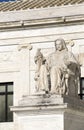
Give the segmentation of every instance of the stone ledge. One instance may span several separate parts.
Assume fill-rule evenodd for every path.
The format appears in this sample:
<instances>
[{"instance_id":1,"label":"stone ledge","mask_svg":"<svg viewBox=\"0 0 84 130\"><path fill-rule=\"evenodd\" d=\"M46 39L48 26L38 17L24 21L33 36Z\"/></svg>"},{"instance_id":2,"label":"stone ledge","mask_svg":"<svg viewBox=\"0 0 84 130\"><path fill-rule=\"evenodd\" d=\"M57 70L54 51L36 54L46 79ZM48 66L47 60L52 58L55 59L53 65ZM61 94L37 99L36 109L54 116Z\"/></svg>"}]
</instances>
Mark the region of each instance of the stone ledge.
<instances>
[{"instance_id":1,"label":"stone ledge","mask_svg":"<svg viewBox=\"0 0 84 130\"><path fill-rule=\"evenodd\" d=\"M29 10L25 10L13 11L1 12L0 15L0 29L6 29L13 28L11 29L17 28L21 28L28 27L45 25L48 24L46 25L53 24L51 25L56 24L61 23L61 24L73 22L83 22L84 20L84 13L83 8L84 10L84 4L80 4L78 5L71 5L56 7L44 8Z\"/></svg>"},{"instance_id":2,"label":"stone ledge","mask_svg":"<svg viewBox=\"0 0 84 130\"><path fill-rule=\"evenodd\" d=\"M17 112L24 111L31 111L33 112L38 111L36 112L43 111L65 111L70 109L72 110L79 111L81 111L79 112L84 111L84 101L81 100L77 97L64 96L58 95L43 94L41 95L35 95L27 96L23 97L23 99L19 101L19 102L18 106L13 106L11 107L11 111Z\"/></svg>"}]
</instances>

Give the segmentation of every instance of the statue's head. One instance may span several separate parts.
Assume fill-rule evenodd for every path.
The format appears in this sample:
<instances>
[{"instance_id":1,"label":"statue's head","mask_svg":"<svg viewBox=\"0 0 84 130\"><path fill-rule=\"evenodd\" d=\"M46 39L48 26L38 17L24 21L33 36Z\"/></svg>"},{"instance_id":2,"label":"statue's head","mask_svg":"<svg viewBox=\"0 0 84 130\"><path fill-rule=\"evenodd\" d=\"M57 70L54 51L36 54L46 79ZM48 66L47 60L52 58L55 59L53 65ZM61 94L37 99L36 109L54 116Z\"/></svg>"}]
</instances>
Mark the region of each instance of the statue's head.
<instances>
[{"instance_id":1,"label":"statue's head","mask_svg":"<svg viewBox=\"0 0 84 130\"><path fill-rule=\"evenodd\" d=\"M40 52L41 50L41 48L38 48L37 51Z\"/></svg>"},{"instance_id":2,"label":"statue's head","mask_svg":"<svg viewBox=\"0 0 84 130\"><path fill-rule=\"evenodd\" d=\"M64 40L65 39L60 38L56 40L55 41L55 46L56 50L60 51L66 49L67 50L66 44Z\"/></svg>"}]
</instances>

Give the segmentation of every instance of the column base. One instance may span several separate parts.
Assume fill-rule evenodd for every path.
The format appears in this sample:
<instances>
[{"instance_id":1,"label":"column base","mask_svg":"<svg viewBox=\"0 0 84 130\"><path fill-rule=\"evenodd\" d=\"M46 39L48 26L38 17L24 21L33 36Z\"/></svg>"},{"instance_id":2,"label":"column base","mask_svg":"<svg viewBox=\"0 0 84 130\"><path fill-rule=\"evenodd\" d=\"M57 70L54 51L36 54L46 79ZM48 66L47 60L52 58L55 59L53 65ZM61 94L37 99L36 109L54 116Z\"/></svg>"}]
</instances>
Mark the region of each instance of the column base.
<instances>
[{"instance_id":1,"label":"column base","mask_svg":"<svg viewBox=\"0 0 84 130\"><path fill-rule=\"evenodd\" d=\"M18 127L14 129L21 130L48 130L46 129L51 130L84 130L84 101L81 100L75 97L64 96L60 95L52 95L46 94L48 95L42 94L44 95L38 95L26 96L20 101L18 106L15 106L11 107L11 110L17 115L17 119L15 127Z\"/></svg>"}]
</instances>

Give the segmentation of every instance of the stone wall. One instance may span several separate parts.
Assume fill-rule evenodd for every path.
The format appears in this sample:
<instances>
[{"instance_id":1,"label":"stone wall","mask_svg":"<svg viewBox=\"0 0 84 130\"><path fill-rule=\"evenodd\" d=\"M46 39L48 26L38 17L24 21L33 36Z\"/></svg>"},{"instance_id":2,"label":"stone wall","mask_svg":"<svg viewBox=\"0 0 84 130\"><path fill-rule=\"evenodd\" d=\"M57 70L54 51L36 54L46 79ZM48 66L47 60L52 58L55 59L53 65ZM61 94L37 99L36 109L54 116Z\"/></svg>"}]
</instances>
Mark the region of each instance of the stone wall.
<instances>
[{"instance_id":1,"label":"stone wall","mask_svg":"<svg viewBox=\"0 0 84 130\"><path fill-rule=\"evenodd\" d=\"M41 48L44 55L46 56L54 50L54 41L58 38L63 38L66 40L68 49L74 53L82 66L81 69L81 75L83 78L84 74L84 68L83 70L84 64L83 60L84 44L84 38L83 25L74 25L72 26L53 27L49 28L49 27L44 28L40 28L40 27L36 29L15 31L4 32L0 32L0 74L0 82L14 82L14 105L17 105L19 100L21 99L22 95L25 95L36 92L35 91L35 85L34 76L35 68L34 57L36 52L38 48ZM30 43L32 47L32 50L29 50L28 46L29 46ZM71 40L73 41L73 45L70 41L70 44L68 44L68 40L69 41Z\"/></svg>"},{"instance_id":2,"label":"stone wall","mask_svg":"<svg viewBox=\"0 0 84 130\"><path fill-rule=\"evenodd\" d=\"M0 123L0 130L14 130L14 123Z\"/></svg>"},{"instance_id":3,"label":"stone wall","mask_svg":"<svg viewBox=\"0 0 84 130\"><path fill-rule=\"evenodd\" d=\"M71 25L69 26L63 25L64 26L57 25L59 26L54 26L40 27L40 26L34 29L24 30L20 30L4 32L0 32L0 82L14 82L14 104L15 106L18 105L19 100L21 99L23 95L34 94L35 92L35 85L34 76L35 68L34 57L36 52L38 48L41 48L44 55L46 55L46 56L54 50L54 41L58 38L63 38L66 40L69 50L73 52L76 56L80 62L81 66L81 76L84 77L84 61L83 55L84 49L84 26L79 24L75 25ZM2 125L4 125L4 129L5 127L8 124L0 124L0 130L2 130L3 129ZM69 41L72 40L74 44L74 46L70 41L70 44L68 44L68 40ZM29 46L31 45L32 46L32 50L29 50ZM17 120L15 115L14 118L15 116L14 120ZM13 126L8 126L11 127Z\"/></svg>"}]
</instances>

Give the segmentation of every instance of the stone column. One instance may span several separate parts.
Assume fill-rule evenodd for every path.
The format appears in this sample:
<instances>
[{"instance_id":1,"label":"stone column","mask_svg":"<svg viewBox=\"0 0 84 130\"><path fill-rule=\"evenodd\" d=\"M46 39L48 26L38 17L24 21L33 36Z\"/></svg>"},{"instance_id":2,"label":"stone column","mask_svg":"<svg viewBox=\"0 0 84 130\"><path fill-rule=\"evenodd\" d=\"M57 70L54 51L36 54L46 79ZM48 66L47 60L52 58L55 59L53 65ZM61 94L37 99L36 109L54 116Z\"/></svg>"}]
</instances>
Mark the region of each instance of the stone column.
<instances>
[{"instance_id":1,"label":"stone column","mask_svg":"<svg viewBox=\"0 0 84 130\"><path fill-rule=\"evenodd\" d=\"M19 81L21 88L20 86L21 90L20 88L21 94L21 96L25 95L29 95L30 90L29 85L30 87L29 82L30 82L29 77L29 52L32 48L31 44L29 43L23 43L25 44L20 44L18 47L18 49L20 57L20 72L21 70L20 77L20 81Z\"/></svg>"}]
</instances>

